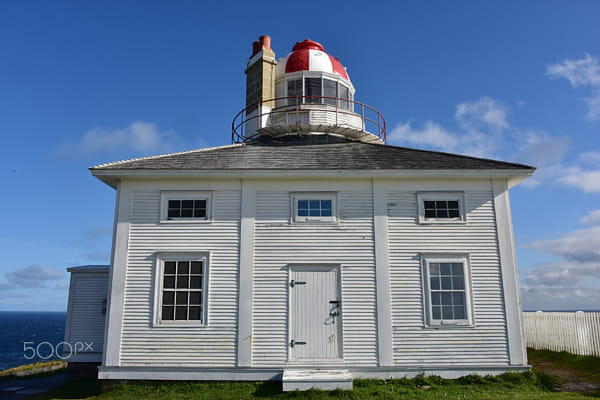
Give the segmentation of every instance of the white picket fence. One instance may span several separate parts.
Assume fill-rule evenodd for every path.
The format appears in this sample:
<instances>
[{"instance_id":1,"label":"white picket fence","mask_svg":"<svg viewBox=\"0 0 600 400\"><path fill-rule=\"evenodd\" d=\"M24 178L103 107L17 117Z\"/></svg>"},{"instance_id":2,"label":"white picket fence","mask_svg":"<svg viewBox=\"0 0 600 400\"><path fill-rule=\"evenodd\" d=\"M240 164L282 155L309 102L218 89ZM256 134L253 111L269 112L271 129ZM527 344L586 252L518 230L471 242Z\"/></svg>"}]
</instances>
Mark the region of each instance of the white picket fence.
<instances>
[{"instance_id":1,"label":"white picket fence","mask_svg":"<svg viewBox=\"0 0 600 400\"><path fill-rule=\"evenodd\" d=\"M528 347L540 350L565 351L574 354L600 357L600 312L539 312L523 312L523 319L526 342Z\"/></svg>"}]
</instances>

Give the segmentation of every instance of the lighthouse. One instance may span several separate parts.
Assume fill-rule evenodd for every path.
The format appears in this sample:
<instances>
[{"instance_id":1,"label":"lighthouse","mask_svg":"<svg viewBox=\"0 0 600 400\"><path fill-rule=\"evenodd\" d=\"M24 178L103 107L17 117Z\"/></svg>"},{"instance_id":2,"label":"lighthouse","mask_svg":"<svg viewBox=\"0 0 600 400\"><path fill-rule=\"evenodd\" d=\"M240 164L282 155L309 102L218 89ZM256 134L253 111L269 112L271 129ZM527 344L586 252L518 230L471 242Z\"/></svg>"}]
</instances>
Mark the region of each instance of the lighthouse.
<instances>
[{"instance_id":1,"label":"lighthouse","mask_svg":"<svg viewBox=\"0 0 600 400\"><path fill-rule=\"evenodd\" d=\"M350 141L385 144L386 128L385 119L375 108L354 100L356 91L345 68L338 59L326 52L322 44L309 39L297 42L293 47L291 53L277 60L271 46L271 37L264 35L252 44L252 52L245 72L247 76L246 95L246 107L236 115L232 124L232 143L248 143L256 140L282 142L331 143Z\"/></svg>"}]
</instances>

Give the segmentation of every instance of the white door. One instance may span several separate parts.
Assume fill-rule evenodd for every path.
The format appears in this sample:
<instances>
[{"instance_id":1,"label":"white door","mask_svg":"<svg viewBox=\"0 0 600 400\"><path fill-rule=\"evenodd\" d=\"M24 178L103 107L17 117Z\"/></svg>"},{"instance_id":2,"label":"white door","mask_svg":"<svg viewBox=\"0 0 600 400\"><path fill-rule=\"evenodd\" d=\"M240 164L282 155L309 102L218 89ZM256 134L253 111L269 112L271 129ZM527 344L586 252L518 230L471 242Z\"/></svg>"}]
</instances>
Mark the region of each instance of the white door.
<instances>
[{"instance_id":1,"label":"white door","mask_svg":"<svg viewBox=\"0 0 600 400\"><path fill-rule=\"evenodd\" d=\"M290 298L290 306L289 313L290 321L289 338L290 360L317 360L340 359L341 305L338 286L338 267L297 267L290 269L290 280L289 284Z\"/></svg>"}]
</instances>

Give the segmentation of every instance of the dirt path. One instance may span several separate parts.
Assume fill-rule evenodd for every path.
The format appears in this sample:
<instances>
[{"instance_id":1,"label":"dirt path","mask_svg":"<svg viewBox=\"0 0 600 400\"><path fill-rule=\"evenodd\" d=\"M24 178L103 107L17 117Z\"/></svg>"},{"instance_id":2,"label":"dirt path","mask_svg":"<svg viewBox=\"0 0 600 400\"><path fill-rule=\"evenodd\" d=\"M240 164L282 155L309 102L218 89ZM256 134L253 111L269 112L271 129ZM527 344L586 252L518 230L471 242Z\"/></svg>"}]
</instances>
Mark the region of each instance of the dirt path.
<instances>
[{"instance_id":1,"label":"dirt path","mask_svg":"<svg viewBox=\"0 0 600 400\"><path fill-rule=\"evenodd\" d=\"M600 371L594 368L588 369L573 368L573 366L562 363L555 360L548 360L538 356L530 357L529 363L533 366L533 370L539 372L549 375L553 378L555 389L559 391L581 392L588 393L600 393Z\"/></svg>"}]
</instances>

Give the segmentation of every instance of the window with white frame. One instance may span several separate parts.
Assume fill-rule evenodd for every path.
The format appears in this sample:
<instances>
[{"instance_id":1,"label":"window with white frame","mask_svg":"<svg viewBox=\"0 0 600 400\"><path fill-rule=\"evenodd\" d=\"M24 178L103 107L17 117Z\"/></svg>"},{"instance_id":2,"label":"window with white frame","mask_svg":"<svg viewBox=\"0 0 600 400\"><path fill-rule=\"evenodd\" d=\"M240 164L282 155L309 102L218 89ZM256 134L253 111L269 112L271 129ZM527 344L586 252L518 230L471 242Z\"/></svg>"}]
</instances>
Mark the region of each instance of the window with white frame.
<instances>
[{"instance_id":1,"label":"window with white frame","mask_svg":"<svg viewBox=\"0 0 600 400\"><path fill-rule=\"evenodd\" d=\"M337 197L335 193L292 193L292 199L293 221L298 222L336 222L337 204Z\"/></svg>"},{"instance_id":2,"label":"window with white frame","mask_svg":"<svg viewBox=\"0 0 600 400\"><path fill-rule=\"evenodd\" d=\"M426 305L426 317L427 325L433 326L450 325L471 325L470 297L468 260L467 256L433 256L423 255L423 270Z\"/></svg>"},{"instance_id":3,"label":"window with white frame","mask_svg":"<svg viewBox=\"0 0 600 400\"><path fill-rule=\"evenodd\" d=\"M287 105L306 104L326 104L335 106L337 101L337 107L353 110L352 96L350 88L338 81L321 77L300 77L287 79L285 86L287 90L286 96L288 97ZM279 86L280 94L282 91L282 87L280 83L276 85L276 91ZM324 99L320 96L329 97ZM281 102L277 102L278 107Z\"/></svg>"},{"instance_id":4,"label":"window with white frame","mask_svg":"<svg viewBox=\"0 0 600 400\"><path fill-rule=\"evenodd\" d=\"M157 256L157 302L155 312L155 323L160 324L197 324L206 325L207 273L207 264L208 258L206 254L167 254Z\"/></svg>"},{"instance_id":5,"label":"window with white frame","mask_svg":"<svg viewBox=\"0 0 600 400\"><path fill-rule=\"evenodd\" d=\"M466 223L466 218L464 207L464 193L460 192L421 192L417 194L419 221L421 223Z\"/></svg>"},{"instance_id":6,"label":"window with white frame","mask_svg":"<svg viewBox=\"0 0 600 400\"><path fill-rule=\"evenodd\" d=\"M169 191L161 193L161 205L160 218L161 222L178 222L176 221L191 222L208 221L211 217L212 196L211 192L201 191Z\"/></svg>"}]
</instances>

